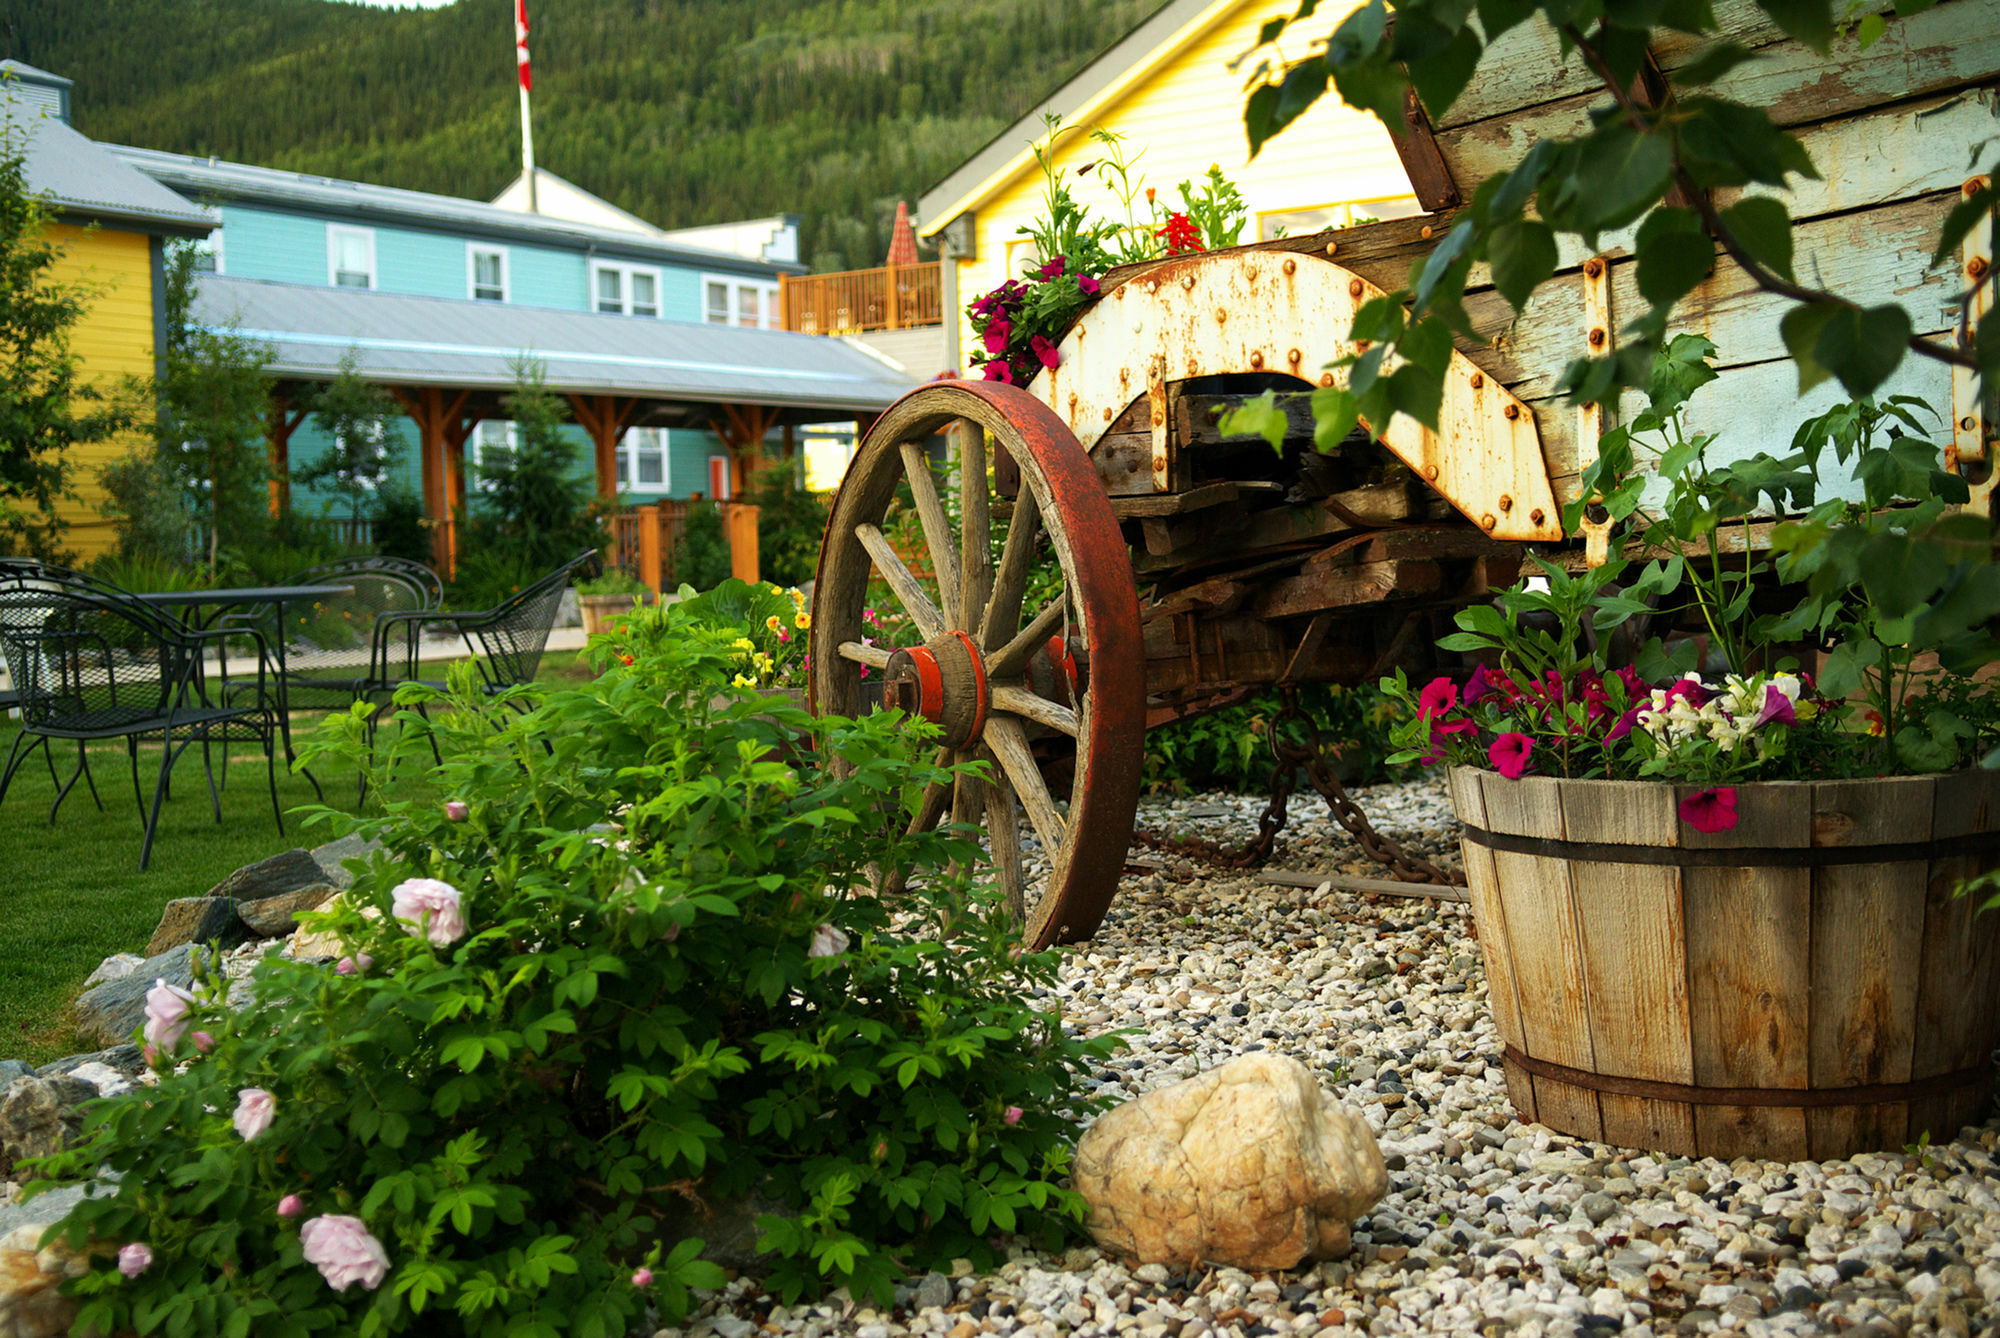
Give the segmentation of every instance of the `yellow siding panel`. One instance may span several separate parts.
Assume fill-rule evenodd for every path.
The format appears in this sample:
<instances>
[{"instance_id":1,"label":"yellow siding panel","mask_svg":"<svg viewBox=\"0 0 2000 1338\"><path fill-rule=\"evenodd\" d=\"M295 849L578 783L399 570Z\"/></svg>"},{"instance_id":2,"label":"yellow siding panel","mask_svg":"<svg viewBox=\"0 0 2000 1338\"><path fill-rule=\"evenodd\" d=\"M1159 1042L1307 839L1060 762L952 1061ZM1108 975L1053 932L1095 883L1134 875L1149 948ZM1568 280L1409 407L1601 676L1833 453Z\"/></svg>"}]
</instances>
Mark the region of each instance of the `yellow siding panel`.
<instances>
[{"instance_id":1,"label":"yellow siding panel","mask_svg":"<svg viewBox=\"0 0 2000 1338\"><path fill-rule=\"evenodd\" d=\"M128 378L150 378L154 373L154 319L150 239L146 234L101 227L90 229L54 224L48 234L66 252L53 270L57 282L85 284L94 292L87 313L71 331L71 347L81 360L84 377L110 397L124 394ZM96 480L99 471L141 442L138 434L129 434L76 448L72 480L79 499L62 508L71 525L65 542L86 559L114 546L115 538L110 522L97 512L103 493Z\"/></svg>"},{"instance_id":2,"label":"yellow siding panel","mask_svg":"<svg viewBox=\"0 0 2000 1338\"><path fill-rule=\"evenodd\" d=\"M1332 90L1250 160L1242 120L1245 88L1228 63L1254 47L1261 23L1296 6L1264 0L1244 0L1116 98L1071 124L1054 155L1072 194L1095 217L1120 218L1123 210L1099 172L1077 177L1075 169L1103 158L1103 148L1086 134L1099 125L1125 136L1127 157L1137 156L1135 172L1164 199L1178 201L1177 184L1204 175L1211 164L1219 165L1246 199L1250 215L1241 240L1256 240L1258 214L1410 196L1411 187L1387 132L1372 116L1344 105ZM960 295L968 302L1006 278L1008 243L1041 212L1045 184L1033 164L977 204L979 259L959 265ZM1313 21L1283 35L1272 64L1304 57L1306 41L1331 31L1357 5L1322 6ZM961 344L973 365L983 359L967 326Z\"/></svg>"}]
</instances>

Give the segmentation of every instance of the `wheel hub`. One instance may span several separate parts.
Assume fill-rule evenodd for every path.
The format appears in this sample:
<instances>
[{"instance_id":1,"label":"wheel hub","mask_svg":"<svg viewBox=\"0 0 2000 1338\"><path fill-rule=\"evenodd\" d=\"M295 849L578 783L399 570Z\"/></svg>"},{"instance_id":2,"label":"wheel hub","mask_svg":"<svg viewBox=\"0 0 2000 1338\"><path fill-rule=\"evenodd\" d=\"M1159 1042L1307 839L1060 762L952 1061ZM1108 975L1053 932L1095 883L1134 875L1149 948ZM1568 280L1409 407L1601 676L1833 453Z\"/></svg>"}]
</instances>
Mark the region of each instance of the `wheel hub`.
<instances>
[{"instance_id":1,"label":"wheel hub","mask_svg":"<svg viewBox=\"0 0 2000 1338\"><path fill-rule=\"evenodd\" d=\"M954 631L919 646L896 650L884 670L883 704L930 721L942 730L942 743L954 748L965 747L981 735L987 714L989 693L983 657L967 634Z\"/></svg>"}]
</instances>

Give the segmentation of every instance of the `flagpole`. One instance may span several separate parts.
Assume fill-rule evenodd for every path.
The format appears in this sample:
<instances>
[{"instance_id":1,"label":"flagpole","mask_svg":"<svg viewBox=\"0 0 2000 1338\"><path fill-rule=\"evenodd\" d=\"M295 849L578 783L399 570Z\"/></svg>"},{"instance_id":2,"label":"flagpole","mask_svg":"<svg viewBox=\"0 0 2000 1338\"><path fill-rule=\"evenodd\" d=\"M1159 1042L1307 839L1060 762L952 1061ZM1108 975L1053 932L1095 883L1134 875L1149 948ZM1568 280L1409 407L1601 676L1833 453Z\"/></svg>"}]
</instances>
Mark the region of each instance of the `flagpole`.
<instances>
[{"instance_id":1,"label":"flagpole","mask_svg":"<svg viewBox=\"0 0 2000 1338\"><path fill-rule=\"evenodd\" d=\"M530 105L531 71L528 45L529 25L525 0L516 0L515 24L521 119L523 175L526 184L528 212L538 213L537 183L533 151L531 110Z\"/></svg>"}]
</instances>

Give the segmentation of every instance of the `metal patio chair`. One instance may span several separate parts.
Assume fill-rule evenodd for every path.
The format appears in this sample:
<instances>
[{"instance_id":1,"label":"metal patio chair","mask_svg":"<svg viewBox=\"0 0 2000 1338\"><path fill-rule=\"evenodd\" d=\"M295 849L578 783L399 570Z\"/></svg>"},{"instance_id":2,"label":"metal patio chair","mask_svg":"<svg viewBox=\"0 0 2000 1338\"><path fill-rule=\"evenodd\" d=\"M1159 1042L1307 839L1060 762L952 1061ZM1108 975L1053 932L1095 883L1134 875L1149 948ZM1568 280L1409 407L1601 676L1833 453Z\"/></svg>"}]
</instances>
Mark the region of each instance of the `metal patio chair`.
<instances>
[{"instance_id":1,"label":"metal patio chair","mask_svg":"<svg viewBox=\"0 0 2000 1338\"><path fill-rule=\"evenodd\" d=\"M417 639L423 626L448 625L464 637L488 696L534 680L565 591L578 574L595 569L603 557L597 549L586 549L490 610L475 611L437 611L386 615L378 622L377 653L386 653L400 645L407 645L410 658L403 678L442 688L442 681L419 679L415 659ZM387 663L379 663L375 671L380 681L391 682L392 669Z\"/></svg>"},{"instance_id":2,"label":"metal patio chair","mask_svg":"<svg viewBox=\"0 0 2000 1338\"><path fill-rule=\"evenodd\" d=\"M23 723L0 777L0 803L35 740L76 739L80 748L90 740L125 739L137 801L145 817L140 869L147 868L173 765L191 744L201 741L216 821L223 821L213 769L207 765L207 743L253 738L263 746L274 813L280 834L284 830L274 777L279 722L271 697L262 690L253 705L216 705L202 690L203 647L220 637L250 638L257 652L259 689L271 684L269 648L255 629L193 630L128 597L80 585L20 583L0 591L0 646L19 697ZM151 808L147 811L138 773L138 740L154 733L162 736L163 750ZM57 796L49 821L76 780L74 775Z\"/></svg>"},{"instance_id":3,"label":"metal patio chair","mask_svg":"<svg viewBox=\"0 0 2000 1338\"><path fill-rule=\"evenodd\" d=\"M387 614L436 612L442 607L443 589L439 575L419 563L395 557L373 556L338 560L294 574L287 583L348 585L352 593L307 608L265 608L229 618L224 625L262 627L285 638L284 697L290 710L344 710L356 701L384 701L391 695L398 680L386 676L398 667L412 671L417 661L416 626L405 621L384 625ZM390 639L407 638L404 645L383 643L385 633Z\"/></svg>"}]
</instances>

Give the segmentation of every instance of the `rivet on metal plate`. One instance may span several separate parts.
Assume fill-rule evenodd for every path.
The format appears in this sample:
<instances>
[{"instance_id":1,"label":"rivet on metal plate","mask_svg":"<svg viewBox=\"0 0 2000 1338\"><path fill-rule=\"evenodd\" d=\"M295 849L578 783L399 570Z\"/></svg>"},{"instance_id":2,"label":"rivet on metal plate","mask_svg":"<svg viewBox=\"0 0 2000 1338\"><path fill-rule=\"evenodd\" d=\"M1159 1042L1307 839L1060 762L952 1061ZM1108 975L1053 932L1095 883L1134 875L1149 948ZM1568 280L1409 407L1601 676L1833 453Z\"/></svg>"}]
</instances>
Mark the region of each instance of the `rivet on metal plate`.
<instances>
[{"instance_id":1,"label":"rivet on metal plate","mask_svg":"<svg viewBox=\"0 0 2000 1338\"><path fill-rule=\"evenodd\" d=\"M1489 513L1482 516L1480 521L1482 528L1490 531L1497 527L1497 518L1493 515Z\"/></svg>"},{"instance_id":2,"label":"rivet on metal plate","mask_svg":"<svg viewBox=\"0 0 2000 1338\"><path fill-rule=\"evenodd\" d=\"M1332 386L1334 383L1334 378L1331 373L1323 373L1319 379L1320 386Z\"/></svg>"},{"instance_id":3,"label":"rivet on metal plate","mask_svg":"<svg viewBox=\"0 0 2000 1338\"><path fill-rule=\"evenodd\" d=\"M1102 413L1104 421L1108 422L1112 421L1114 416L1112 408L1108 406L1103 409Z\"/></svg>"},{"instance_id":4,"label":"rivet on metal plate","mask_svg":"<svg viewBox=\"0 0 2000 1338\"><path fill-rule=\"evenodd\" d=\"M1520 415L1520 409L1518 405L1510 403L1506 405L1503 411L1505 417L1511 420L1518 419Z\"/></svg>"},{"instance_id":5,"label":"rivet on metal plate","mask_svg":"<svg viewBox=\"0 0 2000 1338\"><path fill-rule=\"evenodd\" d=\"M1502 494L1498 499L1497 505L1499 510L1504 514L1510 512L1513 504L1513 500L1510 495Z\"/></svg>"},{"instance_id":6,"label":"rivet on metal plate","mask_svg":"<svg viewBox=\"0 0 2000 1338\"><path fill-rule=\"evenodd\" d=\"M1476 372L1470 376L1470 384L1473 389L1479 389L1483 387L1485 379L1482 373Z\"/></svg>"},{"instance_id":7,"label":"rivet on metal plate","mask_svg":"<svg viewBox=\"0 0 2000 1338\"><path fill-rule=\"evenodd\" d=\"M1588 341L1592 348L1602 347L1607 339L1607 332L1601 327L1593 327L1588 333Z\"/></svg>"},{"instance_id":8,"label":"rivet on metal plate","mask_svg":"<svg viewBox=\"0 0 2000 1338\"><path fill-rule=\"evenodd\" d=\"M1181 282L1184 289L1191 290L1194 285L1195 280L1193 274L1184 275Z\"/></svg>"},{"instance_id":9,"label":"rivet on metal plate","mask_svg":"<svg viewBox=\"0 0 2000 1338\"><path fill-rule=\"evenodd\" d=\"M1215 318L1219 324L1224 324L1227 320L1227 309L1219 306L1215 311Z\"/></svg>"},{"instance_id":10,"label":"rivet on metal plate","mask_svg":"<svg viewBox=\"0 0 2000 1338\"><path fill-rule=\"evenodd\" d=\"M1290 364L1296 365L1301 361L1302 357L1301 351L1296 348L1288 349L1287 360Z\"/></svg>"},{"instance_id":11,"label":"rivet on metal plate","mask_svg":"<svg viewBox=\"0 0 2000 1338\"><path fill-rule=\"evenodd\" d=\"M1288 259L1284 262L1283 269L1284 273L1289 276L1295 274L1297 266L1296 259Z\"/></svg>"},{"instance_id":12,"label":"rivet on metal plate","mask_svg":"<svg viewBox=\"0 0 2000 1338\"><path fill-rule=\"evenodd\" d=\"M1427 464L1423 468L1423 473L1425 478L1430 481L1435 481L1439 476L1439 469L1437 465L1433 463Z\"/></svg>"},{"instance_id":13,"label":"rivet on metal plate","mask_svg":"<svg viewBox=\"0 0 2000 1338\"><path fill-rule=\"evenodd\" d=\"M1545 521L1545 514L1541 509L1537 508L1531 511L1530 516L1531 523L1539 527Z\"/></svg>"},{"instance_id":14,"label":"rivet on metal plate","mask_svg":"<svg viewBox=\"0 0 2000 1338\"><path fill-rule=\"evenodd\" d=\"M1358 278L1350 279L1348 287L1349 291L1351 297L1359 298L1362 294L1364 290L1364 285L1362 280Z\"/></svg>"},{"instance_id":15,"label":"rivet on metal plate","mask_svg":"<svg viewBox=\"0 0 2000 1338\"><path fill-rule=\"evenodd\" d=\"M1250 362L1253 369L1262 369L1264 365L1264 355L1261 350L1251 352L1250 358Z\"/></svg>"}]
</instances>

